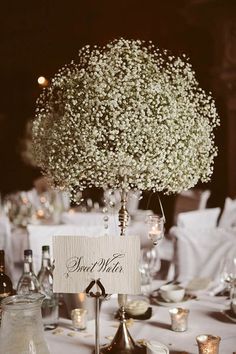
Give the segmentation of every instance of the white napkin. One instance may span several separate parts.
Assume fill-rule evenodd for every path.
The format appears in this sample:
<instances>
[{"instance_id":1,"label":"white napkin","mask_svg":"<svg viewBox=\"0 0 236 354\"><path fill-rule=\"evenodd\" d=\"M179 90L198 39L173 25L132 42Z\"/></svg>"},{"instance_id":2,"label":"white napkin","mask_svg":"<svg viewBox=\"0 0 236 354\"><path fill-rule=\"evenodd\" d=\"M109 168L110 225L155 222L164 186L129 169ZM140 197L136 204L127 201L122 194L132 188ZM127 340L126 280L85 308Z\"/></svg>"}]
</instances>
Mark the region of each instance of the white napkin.
<instances>
[{"instance_id":1,"label":"white napkin","mask_svg":"<svg viewBox=\"0 0 236 354\"><path fill-rule=\"evenodd\" d=\"M148 341L146 345L147 347L147 354L169 354L169 350L168 347L161 343L156 341Z\"/></svg>"}]
</instances>

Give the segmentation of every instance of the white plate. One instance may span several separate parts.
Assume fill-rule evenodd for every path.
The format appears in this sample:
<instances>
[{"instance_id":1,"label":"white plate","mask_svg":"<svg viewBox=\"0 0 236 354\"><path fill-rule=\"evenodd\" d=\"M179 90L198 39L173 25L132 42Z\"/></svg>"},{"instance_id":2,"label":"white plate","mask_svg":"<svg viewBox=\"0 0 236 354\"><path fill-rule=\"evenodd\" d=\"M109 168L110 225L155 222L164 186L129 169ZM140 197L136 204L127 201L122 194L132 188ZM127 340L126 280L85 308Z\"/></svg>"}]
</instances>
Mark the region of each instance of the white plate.
<instances>
[{"instance_id":1,"label":"white plate","mask_svg":"<svg viewBox=\"0 0 236 354\"><path fill-rule=\"evenodd\" d=\"M169 354L169 350L168 347L161 343L156 341L148 341L146 344L147 350L147 354L159 354L157 353Z\"/></svg>"},{"instance_id":2,"label":"white plate","mask_svg":"<svg viewBox=\"0 0 236 354\"><path fill-rule=\"evenodd\" d=\"M173 306L177 307L180 306L188 301L190 301L196 299L196 296L188 294L185 294L185 295L182 301L180 302L166 302L159 294L157 297L153 297L152 300L155 303L159 305L169 307L169 306L173 307Z\"/></svg>"}]
</instances>

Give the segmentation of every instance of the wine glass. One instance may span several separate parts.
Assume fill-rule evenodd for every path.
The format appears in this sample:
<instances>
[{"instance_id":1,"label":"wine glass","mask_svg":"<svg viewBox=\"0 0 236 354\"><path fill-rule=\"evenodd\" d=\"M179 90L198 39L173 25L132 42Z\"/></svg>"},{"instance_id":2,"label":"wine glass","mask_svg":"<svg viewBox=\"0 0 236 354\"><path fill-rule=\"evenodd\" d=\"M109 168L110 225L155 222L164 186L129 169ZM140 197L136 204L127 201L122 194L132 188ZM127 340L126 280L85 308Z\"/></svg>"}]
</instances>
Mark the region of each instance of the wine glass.
<instances>
[{"instance_id":1,"label":"wine glass","mask_svg":"<svg viewBox=\"0 0 236 354\"><path fill-rule=\"evenodd\" d=\"M236 278L236 255L234 255L230 257L225 257L222 261L220 267L220 282L226 285L226 291L230 293L233 286L233 284Z\"/></svg>"},{"instance_id":2,"label":"wine glass","mask_svg":"<svg viewBox=\"0 0 236 354\"><path fill-rule=\"evenodd\" d=\"M161 267L161 263L160 258L158 254L157 249L154 247L150 247L152 248L142 249L141 252L141 263L142 269L146 270L147 278L153 279L158 271L159 271Z\"/></svg>"}]
</instances>

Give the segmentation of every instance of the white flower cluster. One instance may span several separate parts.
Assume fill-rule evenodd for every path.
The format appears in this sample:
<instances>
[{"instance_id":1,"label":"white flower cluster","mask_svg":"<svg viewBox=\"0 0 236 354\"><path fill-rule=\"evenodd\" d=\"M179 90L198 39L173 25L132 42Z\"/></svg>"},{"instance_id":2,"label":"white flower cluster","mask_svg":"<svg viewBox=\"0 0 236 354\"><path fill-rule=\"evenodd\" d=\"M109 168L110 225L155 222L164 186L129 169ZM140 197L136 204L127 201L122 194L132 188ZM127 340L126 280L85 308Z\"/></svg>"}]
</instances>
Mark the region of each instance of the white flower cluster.
<instances>
[{"instance_id":1,"label":"white flower cluster","mask_svg":"<svg viewBox=\"0 0 236 354\"><path fill-rule=\"evenodd\" d=\"M52 80L51 85L43 91L37 102L36 117L33 124L33 140L36 158L39 165L56 186L68 189L76 187L82 189L88 186L149 190L162 191L166 193L177 192L191 188L200 180L204 182L209 180L213 170L213 160L216 155L213 130L220 123L213 99L200 88L191 66L185 56L181 58L170 55L166 51L162 52L151 43L138 40L118 39L101 48L85 46L79 53L78 60L61 69Z\"/></svg>"}]
</instances>

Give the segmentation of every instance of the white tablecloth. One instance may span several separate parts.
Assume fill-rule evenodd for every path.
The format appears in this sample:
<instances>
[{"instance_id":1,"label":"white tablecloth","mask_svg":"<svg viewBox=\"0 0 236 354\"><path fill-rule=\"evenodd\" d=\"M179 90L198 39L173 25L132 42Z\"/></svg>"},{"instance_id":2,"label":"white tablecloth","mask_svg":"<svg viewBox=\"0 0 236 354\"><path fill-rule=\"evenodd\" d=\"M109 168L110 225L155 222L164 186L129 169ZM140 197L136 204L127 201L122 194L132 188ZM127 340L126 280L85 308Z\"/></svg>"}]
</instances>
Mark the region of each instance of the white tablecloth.
<instances>
[{"instance_id":1,"label":"white tablecloth","mask_svg":"<svg viewBox=\"0 0 236 354\"><path fill-rule=\"evenodd\" d=\"M212 334L221 336L220 350L220 354L232 354L236 349L236 324L227 319L221 312L226 306L226 302L225 298L215 298L207 296L203 296L196 300L192 300L185 303L185 307L190 309L188 330L185 332L173 332L170 328L170 317L168 311L168 307L152 306L153 312L151 319L143 321L135 321L133 325L128 329L135 340L142 339L159 341L169 347L170 353L183 352L190 354L197 354L198 350L195 339L198 334ZM94 321L89 321L87 330L84 332L73 332L71 329L71 321L67 320L61 320L60 327L64 331L58 335L51 332L45 332L47 342L50 348L51 354L87 354L92 353L94 346ZM116 333L118 322L114 320L113 314L117 309L117 303L116 299L112 299L103 303L101 314L101 344L109 343L107 337L112 336ZM76 335L71 337L71 333Z\"/></svg>"}]
</instances>

